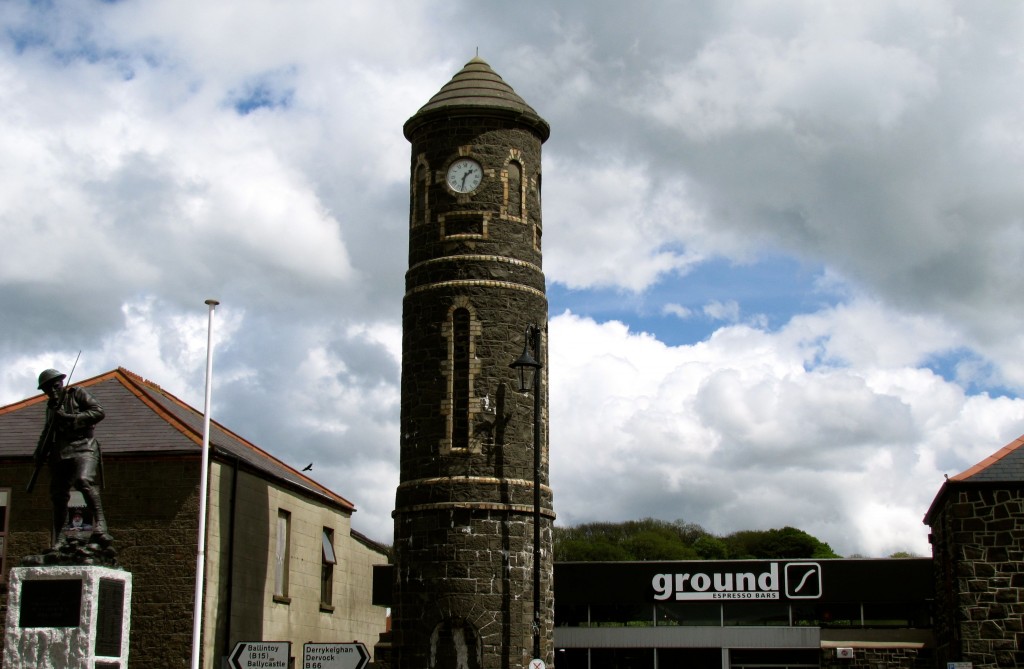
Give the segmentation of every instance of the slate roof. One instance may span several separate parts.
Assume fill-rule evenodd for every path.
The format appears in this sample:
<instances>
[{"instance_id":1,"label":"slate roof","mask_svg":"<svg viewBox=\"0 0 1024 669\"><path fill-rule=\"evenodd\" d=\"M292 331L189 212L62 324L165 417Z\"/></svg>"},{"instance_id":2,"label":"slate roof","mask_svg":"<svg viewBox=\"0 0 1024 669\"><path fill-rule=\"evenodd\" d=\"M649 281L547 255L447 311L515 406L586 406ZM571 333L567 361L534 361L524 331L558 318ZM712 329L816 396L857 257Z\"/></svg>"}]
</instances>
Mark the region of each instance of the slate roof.
<instances>
[{"instance_id":1,"label":"slate roof","mask_svg":"<svg viewBox=\"0 0 1024 669\"><path fill-rule=\"evenodd\" d=\"M455 115L461 110L472 109L474 113L479 113L481 109L488 109L509 114L537 130L543 142L549 137L550 129L546 121L529 105L482 59L474 57L411 118L406 123L404 129L405 136L411 139L411 135L420 124L436 114Z\"/></svg>"},{"instance_id":2,"label":"slate roof","mask_svg":"<svg viewBox=\"0 0 1024 669\"><path fill-rule=\"evenodd\" d=\"M71 385L87 388L104 409L106 416L95 428L95 436L100 442L105 455L185 454L199 456L202 445L203 414L153 383L123 367ZM356 510L351 502L292 468L257 446L211 419L210 446L213 457L239 458L240 463L270 478L349 511ZM30 457L33 453L44 421L46 396L40 394L0 408L0 458Z\"/></svg>"},{"instance_id":3,"label":"slate roof","mask_svg":"<svg viewBox=\"0 0 1024 669\"><path fill-rule=\"evenodd\" d=\"M1008 444L998 451L965 471L950 478L951 481L987 482L1024 482L1024 435Z\"/></svg>"}]
</instances>

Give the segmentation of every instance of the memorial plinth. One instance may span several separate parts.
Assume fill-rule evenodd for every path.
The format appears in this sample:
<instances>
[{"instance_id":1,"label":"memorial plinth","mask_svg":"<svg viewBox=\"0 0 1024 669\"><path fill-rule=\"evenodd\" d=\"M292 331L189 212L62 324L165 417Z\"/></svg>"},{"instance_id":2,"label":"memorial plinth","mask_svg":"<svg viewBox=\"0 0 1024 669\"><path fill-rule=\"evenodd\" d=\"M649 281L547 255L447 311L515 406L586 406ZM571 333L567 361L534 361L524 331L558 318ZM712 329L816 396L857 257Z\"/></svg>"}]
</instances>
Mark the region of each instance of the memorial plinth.
<instances>
[{"instance_id":1,"label":"memorial plinth","mask_svg":"<svg viewBox=\"0 0 1024 669\"><path fill-rule=\"evenodd\" d=\"M44 567L20 567L11 570L10 576L3 664L4 669L127 669L132 580L130 573L119 569L91 566L48 566Z\"/></svg>"}]
</instances>

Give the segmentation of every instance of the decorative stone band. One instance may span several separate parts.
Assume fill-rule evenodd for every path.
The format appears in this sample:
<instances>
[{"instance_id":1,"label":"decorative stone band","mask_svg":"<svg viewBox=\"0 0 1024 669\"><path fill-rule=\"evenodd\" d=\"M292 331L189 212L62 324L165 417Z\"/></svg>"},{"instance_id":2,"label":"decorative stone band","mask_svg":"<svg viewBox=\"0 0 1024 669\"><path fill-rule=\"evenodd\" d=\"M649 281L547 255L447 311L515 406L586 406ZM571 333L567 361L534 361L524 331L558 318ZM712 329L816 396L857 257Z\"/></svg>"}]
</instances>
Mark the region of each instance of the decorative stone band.
<instances>
[{"instance_id":1,"label":"decorative stone band","mask_svg":"<svg viewBox=\"0 0 1024 669\"><path fill-rule=\"evenodd\" d=\"M444 502L436 503L413 505L395 509L392 513L393 518L401 514L425 511L460 509L465 510L476 510L497 511L527 515L534 514L534 509L532 505L520 504L509 504L482 502ZM553 520L557 517L555 512L549 508L542 507L539 511L541 516Z\"/></svg>"},{"instance_id":2,"label":"decorative stone band","mask_svg":"<svg viewBox=\"0 0 1024 669\"><path fill-rule=\"evenodd\" d=\"M498 486L502 485L515 486L532 489L534 481L527 479L517 479L481 476L445 476L407 480L399 484L399 489L413 487L436 485L467 484L492 485ZM547 485L541 484L541 490L549 493L553 490Z\"/></svg>"},{"instance_id":3,"label":"decorative stone band","mask_svg":"<svg viewBox=\"0 0 1024 669\"><path fill-rule=\"evenodd\" d=\"M470 262L494 262L511 264L531 269L539 273L543 270L535 264L507 256L503 256L487 254L466 254L464 255L446 256L423 261L415 264L409 268L409 272L434 264L448 262L457 262L461 263Z\"/></svg>"},{"instance_id":4,"label":"decorative stone band","mask_svg":"<svg viewBox=\"0 0 1024 669\"><path fill-rule=\"evenodd\" d=\"M517 290L533 294L546 299L545 293L535 288L517 283L501 281L481 280L451 280L427 284L413 288L406 293L406 296L431 290L443 288L468 288L477 287L500 288L511 290Z\"/></svg>"},{"instance_id":5,"label":"decorative stone band","mask_svg":"<svg viewBox=\"0 0 1024 669\"><path fill-rule=\"evenodd\" d=\"M434 502L402 505L395 509L393 516L400 513L419 512L429 510L448 510L455 509L501 511L512 513L533 514L533 504L522 504L488 501L463 501ZM398 488L400 494L403 489L422 488L443 485L469 485L499 487L515 487L530 491L533 487L533 481L526 479L508 479L480 476L455 476L451 477L436 477L410 480L401 483ZM557 516L551 508L542 507L540 511L542 516L553 520ZM552 490L549 486L542 484L540 490L550 496Z\"/></svg>"}]
</instances>

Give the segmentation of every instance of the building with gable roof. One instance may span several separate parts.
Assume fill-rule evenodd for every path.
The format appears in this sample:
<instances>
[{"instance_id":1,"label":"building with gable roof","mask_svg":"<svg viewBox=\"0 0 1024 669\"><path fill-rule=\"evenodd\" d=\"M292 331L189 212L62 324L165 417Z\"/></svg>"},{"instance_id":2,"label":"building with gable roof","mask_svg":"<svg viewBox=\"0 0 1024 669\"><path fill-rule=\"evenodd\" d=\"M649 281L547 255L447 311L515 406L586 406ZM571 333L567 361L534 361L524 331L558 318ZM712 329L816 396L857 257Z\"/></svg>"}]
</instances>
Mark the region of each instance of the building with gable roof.
<instances>
[{"instance_id":1,"label":"building with gable roof","mask_svg":"<svg viewBox=\"0 0 1024 669\"><path fill-rule=\"evenodd\" d=\"M210 465L203 634L203 667L217 667L239 640L291 641L293 656L301 656L302 643L365 641L369 650L387 625L387 609L372 605L372 567L388 562L388 550L351 529L353 504L222 425L210 421ZM107 417L96 426L96 436L102 445L105 507L121 565L133 574L130 658L149 667L187 667L191 648L198 529L199 489L203 414L155 384L121 368L74 384L86 388L104 408ZM0 409L0 560L1 603L6 610L6 574L25 557L49 546L51 512L46 473L30 495L24 491L33 469L32 456L44 419L46 397L40 394Z\"/></svg>"},{"instance_id":2,"label":"building with gable roof","mask_svg":"<svg viewBox=\"0 0 1024 669\"><path fill-rule=\"evenodd\" d=\"M1024 667L1024 528L1024 439L1023 435L972 467L944 482L923 520L931 528L935 581L935 630L938 641L937 658L940 667L949 662L972 662L974 667Z\"/></svg>"}]
</instances>

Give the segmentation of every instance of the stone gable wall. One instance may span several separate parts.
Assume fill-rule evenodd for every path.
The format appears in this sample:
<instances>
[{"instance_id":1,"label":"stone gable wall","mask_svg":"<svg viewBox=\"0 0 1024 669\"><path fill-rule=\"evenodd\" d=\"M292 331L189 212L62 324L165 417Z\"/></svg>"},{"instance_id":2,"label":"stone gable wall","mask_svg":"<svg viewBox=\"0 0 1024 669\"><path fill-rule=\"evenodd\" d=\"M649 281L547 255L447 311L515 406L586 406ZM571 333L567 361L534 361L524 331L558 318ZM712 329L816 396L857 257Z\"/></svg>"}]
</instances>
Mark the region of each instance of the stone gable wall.
<instances>
[{"instance_id":1,"label":"stone gable wall","mask_svg":"<svg viewBox=\"0 0 1024 669\"><path fill-rule=\"evenodd\" d=\"M1024 600L1024 489L970 486L962 484L951 486L942 507L932 517L932 539L935 568L937 662L942 666L951 661L973 662L974 669L1024 666Z\"/></svg>"}]
</instances>

